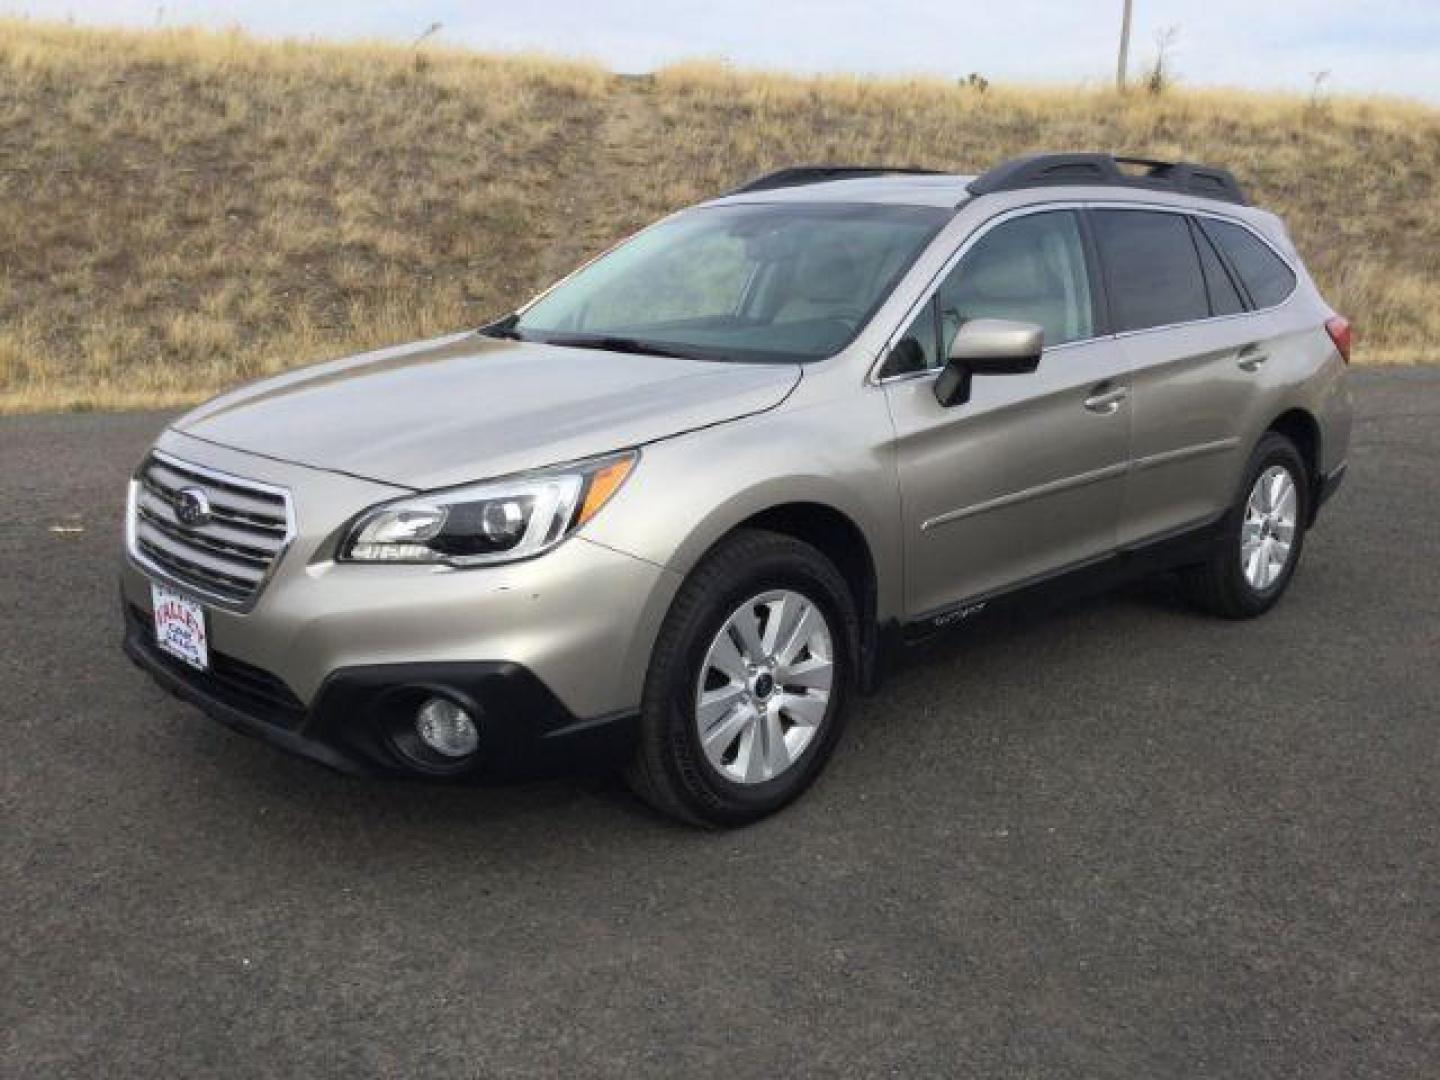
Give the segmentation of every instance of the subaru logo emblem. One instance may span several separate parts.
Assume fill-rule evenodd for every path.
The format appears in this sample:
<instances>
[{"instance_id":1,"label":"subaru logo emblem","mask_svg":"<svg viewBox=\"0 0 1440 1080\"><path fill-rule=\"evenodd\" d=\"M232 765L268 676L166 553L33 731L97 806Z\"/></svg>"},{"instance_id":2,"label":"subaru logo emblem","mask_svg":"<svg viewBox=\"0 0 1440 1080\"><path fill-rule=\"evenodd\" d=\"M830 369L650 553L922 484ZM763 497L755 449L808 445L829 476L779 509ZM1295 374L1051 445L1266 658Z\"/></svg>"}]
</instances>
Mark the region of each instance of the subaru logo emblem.
<instances>
[{"instance_id":1,"label":"subaru logo emblem","mask_svg":"<svg viewBox=\"0 0 1440 1080\"><path fill-rule=\"evenodd\" d=\"M199 527L209 523L211 516L211 508L204 490L194 487L187 487L176 493L175 500L175 511L177 519L184 525L191 528Z\"/></svg>"}]
</instances>

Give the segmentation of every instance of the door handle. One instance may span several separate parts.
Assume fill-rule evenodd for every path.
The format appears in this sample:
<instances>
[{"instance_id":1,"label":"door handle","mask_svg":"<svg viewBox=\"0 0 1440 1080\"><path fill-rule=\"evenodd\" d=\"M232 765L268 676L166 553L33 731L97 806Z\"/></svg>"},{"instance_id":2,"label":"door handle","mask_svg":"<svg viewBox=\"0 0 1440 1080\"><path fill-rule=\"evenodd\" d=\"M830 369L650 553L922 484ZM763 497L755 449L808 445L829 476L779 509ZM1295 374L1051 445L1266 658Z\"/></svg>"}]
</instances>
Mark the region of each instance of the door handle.
<instances>
[{"instance_id":1,"label":"door handle","mask_svg":"<svg viewBox=\"0 0 1440 1080\"><path fill-rule=\"evenodd\" d=\"M1119 406L1128 396L1128 387L1118 387L1110 388L1109 383L1102 383L1093 390L1091 394L1084 401L1084 407L1091 412L1103 415L1109 415L1114 413L1118 410Z\"/></svg>"},{"instance_id":2,"label":"door handle","mask_svg":"<svg viewBox=\"0 0 1440 1080\"><path fill-rule=\"evenodd\" d=\"M1237 365L1243 370L1249 372L1256 372L1268 359L1268 354L1263 351L1259 345L1251 344L1240 349L1237 355Z\"/></svg>"}]
</instances>

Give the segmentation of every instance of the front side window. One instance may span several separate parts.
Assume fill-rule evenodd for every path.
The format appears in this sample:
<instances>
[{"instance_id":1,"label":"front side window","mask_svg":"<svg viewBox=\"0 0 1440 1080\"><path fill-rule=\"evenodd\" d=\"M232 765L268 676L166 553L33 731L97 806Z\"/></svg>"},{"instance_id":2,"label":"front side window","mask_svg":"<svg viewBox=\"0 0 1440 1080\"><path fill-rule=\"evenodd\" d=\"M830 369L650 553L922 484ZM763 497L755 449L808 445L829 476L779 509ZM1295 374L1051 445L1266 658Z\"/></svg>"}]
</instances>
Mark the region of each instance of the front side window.
<instances>
[{"instance_id":1,"label":"front side window","mask_svg":"<svg viewBox=\"0 0 1440 1080\"><path fill-rule=\"evenodd\" d=\"M503 327L506 334L558 344L612 346L623 339L632 351L673 352L702 359L801 361L831 356L854 338L915 258L954 212L942 208L872 204L802 204L780 202L704 207L681 213L645 231L560 284Z\"/></svg>"},{"instance_id":2,"label":"front side window","mask_svg":"<svg viewBox=\"0 0 1440 1080\"><path fill-rule=\"evenodd\" d=\"M912 374L941 367L942 361L939 351L939 329L936 317L936 302L933 295L921 309L903 335L891 350L881 374L884 377Z\"/></svg>"},{"instance_id":3,"label":"front side window","mask_svg":"<svg viewBox=\"0 0 1440 1080\"><path fill-rule=\"evenodd\" d=\"M1045 211L1009 220L986 232L960 260L894 347L882 373L885 377L943 366L956 333L964 322L978 317L1037 323L1043 330L1046 347L1094 336L1093 311L1083 243L1078 222L1073 211Z\"/></svg>"},{"instance_id":4,"label":"front side window","mask_svg":"<svg viewBox=\"0 0 1440 1080\"><path fill-rule=\"evenodd\" d=\"M1247 229L1237 225L1212 219L1203 219L1203 227L1230 260L1256 307L1261 308L1274 306L1286 299L1295 288L1296 280L1294 273L1274 251Z\"/></svg>"},{"instance_id":5,"label":"front side window","mask_svg":"<svg viewBox=\"0 0 1440 1080\"><path fill-rule=\"evenodd\" d=\"M1047 347L1089 337L1093 334L1091 299L1082 238L1073 211L1053 211L1026 215L998 225L979 240L941 285L937 295L941 327L940 356L946 356L961 324L974 318L992 318L1028 322L1042 326Z\"/></svg>"},{"instance_id":6,"label":"front side window","mask_svg":"<svg viewBox=\"0 0 1440 1080\"><path fill-rule=\"evenodd\" d=\"M1174 213L1127 210L1098 210L1093 212L1096 237L1106 272L1115 331L1125 331L1172 325L1210 317L1210 306L1198 254L1185 217Z\"/></svg>"}]
</instances>

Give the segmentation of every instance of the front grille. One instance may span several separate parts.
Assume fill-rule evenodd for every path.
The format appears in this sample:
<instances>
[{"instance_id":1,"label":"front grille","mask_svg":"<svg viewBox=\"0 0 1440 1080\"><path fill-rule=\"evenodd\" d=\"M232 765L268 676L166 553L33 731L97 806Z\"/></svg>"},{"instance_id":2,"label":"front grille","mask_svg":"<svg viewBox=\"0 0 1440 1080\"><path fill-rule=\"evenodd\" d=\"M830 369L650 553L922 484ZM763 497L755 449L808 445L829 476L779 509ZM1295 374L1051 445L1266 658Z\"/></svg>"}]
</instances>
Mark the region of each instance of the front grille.
<instances>
[{"instance_id":1,"label":"front grille","mask_svg":"<svg viewBox=\"0 0 1440 1080\"><path fill-rule=\"evenodd\" d=\"M211 651L209 670L202 672L160 650L156 644L152 616L134 605L128 605L126 612L128 633L141 644L149 657L180 680L196 688L208 697L238 710L249 716L288 729L294 729L302 723L306 714L304 705L281 679L262 669L223 654Z\"/></svg>"},{"instance_id":2,"label":"front grille","mask_svg":"<svg viewBox=\"0 0 1440 1080\"><path fill-rule=\"evenodd\" d=\"M189 464L154 451L141 466L132 484L128 528L131 553L137 560L196 593L230 607L243 608L253 602L294 532L289 496L284 490ZM177 512L183 493L193 489L209 504L208 520L195 524L185 524Z\"/></svg>"}]
</instances>

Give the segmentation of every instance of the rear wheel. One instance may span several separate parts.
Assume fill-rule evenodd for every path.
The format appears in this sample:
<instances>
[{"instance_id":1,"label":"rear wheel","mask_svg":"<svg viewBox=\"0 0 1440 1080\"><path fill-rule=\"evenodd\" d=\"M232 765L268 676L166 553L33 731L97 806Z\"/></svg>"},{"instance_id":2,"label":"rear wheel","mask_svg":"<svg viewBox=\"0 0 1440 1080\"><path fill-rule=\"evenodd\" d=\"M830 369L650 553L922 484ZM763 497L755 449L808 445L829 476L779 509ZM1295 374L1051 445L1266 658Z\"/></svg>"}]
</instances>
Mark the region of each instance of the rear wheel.
<instances>
[{"instance_id":1,"label":"rear wheel","mask_svg":"<svg viewBox=\"0 0 1440 1080\"><path fill-rule=\"evenodd\" d=\"M1222 532L1207 563L1186 570L1184 576L1191 598L1200 609L1228 618L1250 618L1264 613L1278 601L1291 580L1302 551L1310 505L1310 491L1304 461L1291 440L1272 431L1263 437L1251 458L1235 505L1227 516Z\"/></svg>"},{"instance_id":2,"label":"rear wheel","mask_svg":"<svg viewBox=\"0 0 1440 1080\"><path fill-rule=\"evenodd\" d=\"M685 581L663 626L651 662L642 706L640 747L626 775L635 791L661 811L692 823L714 827L741 825L768 815L798 796L819 774L839 738L858 653L858 619L849 590L833 564L814 548L788 536L748 529L725 540Z\"/></svg>"}]
</instances>

